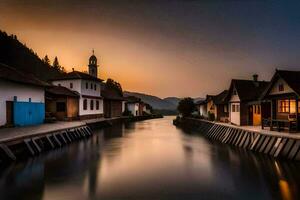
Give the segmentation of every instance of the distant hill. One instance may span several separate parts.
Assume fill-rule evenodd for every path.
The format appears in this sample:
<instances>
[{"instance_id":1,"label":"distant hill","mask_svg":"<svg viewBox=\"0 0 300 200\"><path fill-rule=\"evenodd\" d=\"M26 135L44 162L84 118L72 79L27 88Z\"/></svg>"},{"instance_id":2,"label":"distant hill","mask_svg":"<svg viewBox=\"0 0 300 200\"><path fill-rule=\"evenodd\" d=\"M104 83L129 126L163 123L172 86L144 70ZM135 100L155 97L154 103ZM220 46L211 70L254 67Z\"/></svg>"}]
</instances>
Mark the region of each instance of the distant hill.
<instances>
[{"instance_id":1,"label":"distant hill","mask_svg":"<svg viewBox=\"0 0 300 200\"><path fill-rule=\"evenodd\" d=\"M149 104L155 109L173 110L176 110L178 101L175 100L175 97L173 97L162 99L158 97L152 95L142 94L144 93L131 92L125 91L124 94L126 96L134 96L139 98L144 102Z\"/></svg>"},{"instance_id":2,"label":"distant hill","mask_svg":"<svg viewBox=\"0 0 300 200\"><path fill-rule=\"evenodd\" d=\"M177 107L178 104L181 99L176 97L166 97L168 98L164 98L163 100L168 102L172 104Z\"/></svg>"},{"instance_id":3,"label":"distant hill","mask_svg":"<svg viewBox=\"0 0 300 200\"><path fill-rule=\"evenodd\" d=\"M62 72L52 67L48 64L42 61L34 51L23 44L19 42L16 35L8 35L4 32L0 31L0 62L15 68L21 71L23 71L34 75L40 79L46 81L61 74Z\"/></svg>"}]
</instances>

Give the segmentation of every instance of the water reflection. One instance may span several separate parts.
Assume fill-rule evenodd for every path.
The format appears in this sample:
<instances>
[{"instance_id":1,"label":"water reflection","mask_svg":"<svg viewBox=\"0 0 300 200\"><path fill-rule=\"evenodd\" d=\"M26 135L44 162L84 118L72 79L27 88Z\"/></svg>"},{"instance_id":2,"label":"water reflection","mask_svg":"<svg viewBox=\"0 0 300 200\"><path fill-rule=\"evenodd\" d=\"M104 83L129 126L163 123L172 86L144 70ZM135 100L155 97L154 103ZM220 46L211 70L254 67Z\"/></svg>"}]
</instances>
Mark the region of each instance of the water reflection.
<instances>
[{"instance_id":1,"label":"water reflection","mask_svg":"<svg viewBox=\"0 0 300 200\"><path fill-rule=\"evenodd\" d=\"M237 148L233 148L214 142L209 141L190 130L183 131L171 125L172 118L165 118L129 124L119 125L109 128L96 131L92 138L37 157L26 162L16 163L0 171L0 199L101 199L212 199L299 199L298 189L300 178L298 174L299 163L295 162L278 161L263 155L254 153Z\"/></svg>"}]
</instances>

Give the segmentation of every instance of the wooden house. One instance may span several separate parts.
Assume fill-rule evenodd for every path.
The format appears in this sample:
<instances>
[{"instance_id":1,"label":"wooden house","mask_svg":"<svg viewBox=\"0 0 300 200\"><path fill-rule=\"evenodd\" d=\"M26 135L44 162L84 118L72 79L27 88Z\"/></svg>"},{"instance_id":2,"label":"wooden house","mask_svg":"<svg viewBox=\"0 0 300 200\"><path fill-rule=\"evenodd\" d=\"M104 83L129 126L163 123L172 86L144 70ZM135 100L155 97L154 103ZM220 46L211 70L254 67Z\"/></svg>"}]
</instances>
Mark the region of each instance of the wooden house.
<instances>
[{"instance_id":1,"label":"wooden house","mask_svg":"<svg viewBox=\"0 0 300 200\"><path fill-rule=\"evenodd\" d=\"M233 79L231 82L230 88L227 96L225 101L228 101L229 109L229 120L232 124L239 125L261 125L261 106L260 97L263 92L266 88L270 82L262 81L258 81L258 75L253 75L253 80L243 80Z\"/></svg>"},{"instance_id":2,"label":"wooden house","mask_svg":"<svg viewBox=\"0 0 300 200\"><path fill-rule=\"evenodd\" d=\"M117 117L121 117L123 112L123 105L124 99L123 94L119 92L112 88L107 87L106 84L103 83L102 85L101 94L103 98L104 106L104 117L108 118Z\"/></svg>"},{"instance_id":3,"label":"wooden house","mask_svg":"<svg viewBox=\"0 0 300 200\"><path fill-rule=\"evenodd\" d=\"M263 126L269 126L273 129L280 131L284 129L288 129L290 131L299 131L300 129L299 121L300 113L300 71L295 71L277 70L271 80L271 82L264 92L261 98L263 102L262 105L266 108L262 111L263 115Z\"/></svg>"},{"instance_id":4,"label":"wooden house","mask_svg":"<svg viewBox=\"0 0 300 200\"><path fill-rule=\"evenodd\" d=\"M45 96L46 106L46 112L49 116L53 116L58 120L74 120L79 118L79 93L62 86L51 86L46 88Z\"/></svg>"},{"instance_id":5,"label":"wooden house","mask_svg":"<svg viewBox=\"0 0 300 200\"><path fill-rule=\"evenodd\" d=\"M35 125L43 123L45 118L45 88L48 84L29 74L24 73L15 69L15 68L0 63L0 126L18 126Z\"/></svg>"}]
</instances>

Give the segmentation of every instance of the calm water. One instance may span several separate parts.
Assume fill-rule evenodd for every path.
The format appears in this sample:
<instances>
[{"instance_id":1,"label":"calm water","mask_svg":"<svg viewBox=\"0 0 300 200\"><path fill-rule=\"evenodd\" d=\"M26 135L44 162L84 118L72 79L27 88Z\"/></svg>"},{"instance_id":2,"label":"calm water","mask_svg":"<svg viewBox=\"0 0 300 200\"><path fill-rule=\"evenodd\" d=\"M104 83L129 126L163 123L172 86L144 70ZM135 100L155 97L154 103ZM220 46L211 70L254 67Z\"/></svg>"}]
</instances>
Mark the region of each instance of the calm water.
<instances>
[{"instance_id":1,"label":"calm water","mask_svg":"<svg viewBox=\"0 0 300 200\"><path fill-rule=\"evenodd\" d=\"M173 126L172 121L173 117L134 123L96 131L94 137L88 140L79 142L22 163L14 164L0 171L0 199L34 199L57 200L112 199L204 199L300 199L298 190L300 183L300 164L295 162L279 162L264 156L255 155L249 152L217 143L212 143L202 136L185 132Z\"/></svg>"}]
</instances>

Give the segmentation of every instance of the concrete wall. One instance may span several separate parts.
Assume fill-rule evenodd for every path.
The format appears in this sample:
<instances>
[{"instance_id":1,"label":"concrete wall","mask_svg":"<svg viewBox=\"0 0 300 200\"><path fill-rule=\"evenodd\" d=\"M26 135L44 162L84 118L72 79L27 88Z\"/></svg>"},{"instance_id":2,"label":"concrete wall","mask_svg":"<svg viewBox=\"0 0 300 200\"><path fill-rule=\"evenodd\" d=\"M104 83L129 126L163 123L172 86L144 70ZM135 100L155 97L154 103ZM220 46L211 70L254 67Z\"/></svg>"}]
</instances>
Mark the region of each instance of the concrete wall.
<instances>
[{"instance_id":1,"label":"concrete wall","mask_svg":"<svg viewBox=\"0 0 300 200\"><path fill-rule=\"evenodd\" d=\"M29 98L31 98L31 102L45 103L45 99L44 88L28 85L10 82L2 80L0 80L0 126L2 126L6 124L6 101L13 101L15 96L17 97L17 101L29 102Z\"/></svg>"}]
</instances>

